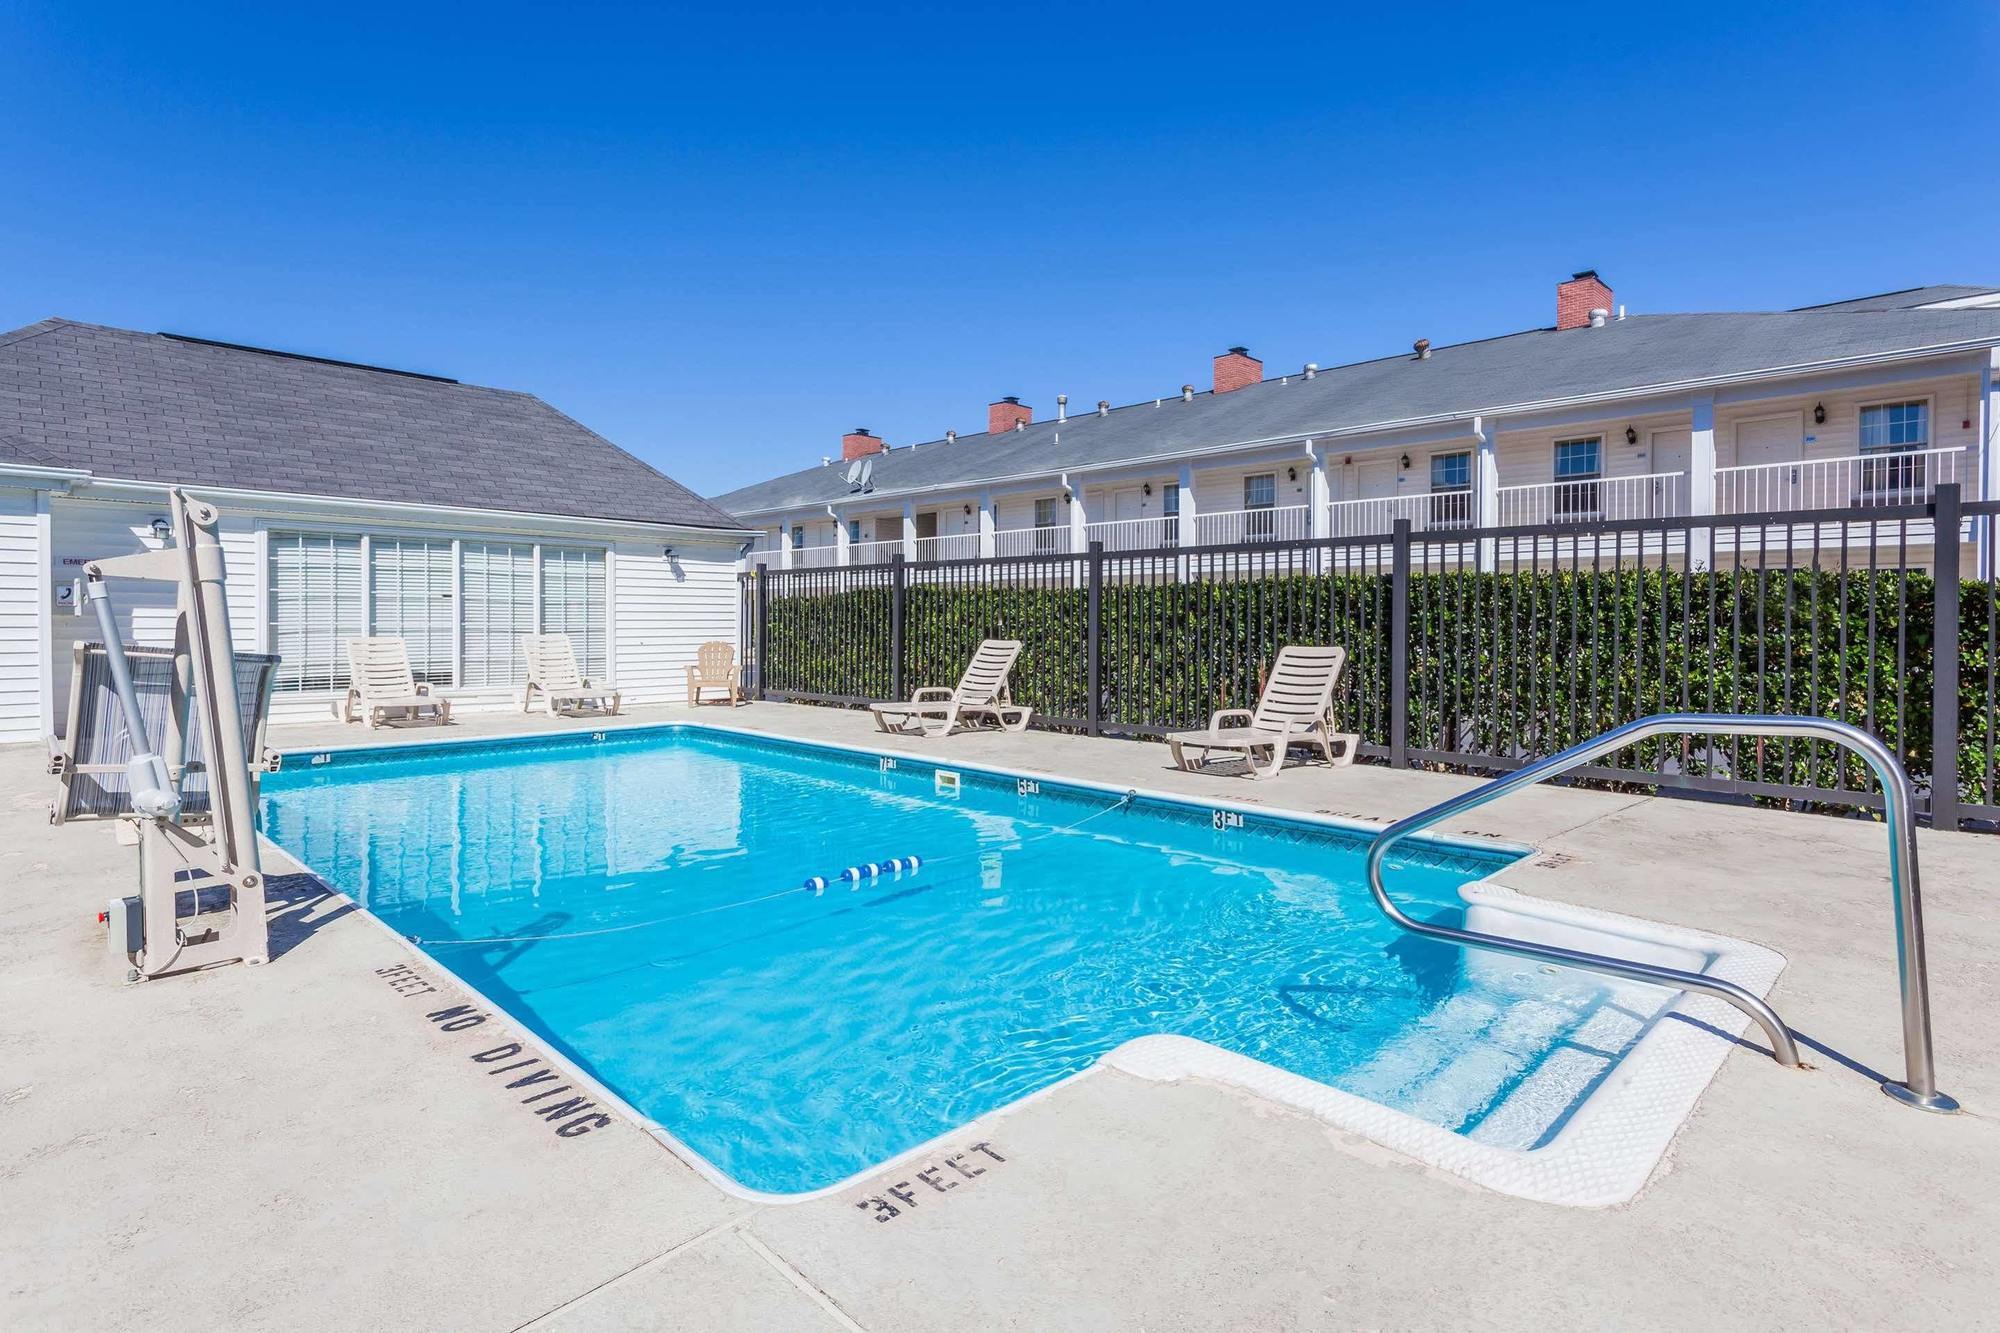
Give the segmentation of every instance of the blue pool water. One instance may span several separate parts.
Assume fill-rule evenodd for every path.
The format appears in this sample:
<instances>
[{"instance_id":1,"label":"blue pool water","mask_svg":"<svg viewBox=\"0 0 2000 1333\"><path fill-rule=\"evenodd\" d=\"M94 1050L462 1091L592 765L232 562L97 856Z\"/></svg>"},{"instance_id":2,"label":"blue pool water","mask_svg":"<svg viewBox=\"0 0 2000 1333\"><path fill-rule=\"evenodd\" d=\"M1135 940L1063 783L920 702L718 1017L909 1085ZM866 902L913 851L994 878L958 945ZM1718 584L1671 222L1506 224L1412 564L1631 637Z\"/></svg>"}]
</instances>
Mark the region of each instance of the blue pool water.
<instances>
[{"instance_id":1,"label":"blue pool water","mask_svg":"<svg viewBox=\"0 0 2000 1333\"><path fill-rule=\"evenodd\" d=\"M1632 1010L1586 979L1467 955L1396 931L1375 910L1362 879L1359 835L1258 815L1221 829L1211 809L1041 785L967 771L956 795L939 793L930 763L905 759L889 772L873 757L688 727L542 740L337 753L318 765L296 755L263 785L263 827L274 840L745 1187L782 1193L823 1188L1088 1066L1122 1041L1152 1033L1184 1034L1421 1115L1451 1129L1528 1148L1561 1120L1565 1106L1493 1116L1529 1075L1563 1061L1585 1072L1552 1083L1576 1094L1637 1035ZM1416 915L1458 919L1458 886L1506 864L1507 854L1446 844L1408 844L1389 882ZM922 869L814 894L798 888L805 876L916 853Z\"/></svg>"}]
</instances>

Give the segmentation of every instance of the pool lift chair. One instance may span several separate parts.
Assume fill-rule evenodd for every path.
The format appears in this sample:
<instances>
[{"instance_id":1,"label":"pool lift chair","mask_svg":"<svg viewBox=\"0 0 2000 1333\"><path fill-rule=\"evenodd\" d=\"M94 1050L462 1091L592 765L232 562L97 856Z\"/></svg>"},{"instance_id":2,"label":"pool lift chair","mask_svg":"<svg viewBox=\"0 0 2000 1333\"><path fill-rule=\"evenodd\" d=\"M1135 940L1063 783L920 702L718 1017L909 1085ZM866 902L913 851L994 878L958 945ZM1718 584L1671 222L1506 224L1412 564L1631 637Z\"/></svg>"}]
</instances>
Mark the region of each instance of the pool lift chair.
<instances>
[{"instance_id":1,"label":"pool lift chair","mask_svg":"<svg viewBox=\"0 0 2000 1333\"><path fill-rule=\"evenodd\" d=\"M111 898L106 915L108 950L126 969L129 982L231 961L259 964L268 960L265 884L259 861L252 781L246 754L225 596L223 552L217 536L218 510L171 489L172 546L86 563L84 597L98 620L112 682L131 742L125 769L130 795L129 821L139 852L139 893ZM174 686L161 737L149 736L105 579L114 577L175 582L178 590L174 639ZM208 818L196 824L184 808L179 779L193 715L207 742Z\"/></svg>"}]
</instances>

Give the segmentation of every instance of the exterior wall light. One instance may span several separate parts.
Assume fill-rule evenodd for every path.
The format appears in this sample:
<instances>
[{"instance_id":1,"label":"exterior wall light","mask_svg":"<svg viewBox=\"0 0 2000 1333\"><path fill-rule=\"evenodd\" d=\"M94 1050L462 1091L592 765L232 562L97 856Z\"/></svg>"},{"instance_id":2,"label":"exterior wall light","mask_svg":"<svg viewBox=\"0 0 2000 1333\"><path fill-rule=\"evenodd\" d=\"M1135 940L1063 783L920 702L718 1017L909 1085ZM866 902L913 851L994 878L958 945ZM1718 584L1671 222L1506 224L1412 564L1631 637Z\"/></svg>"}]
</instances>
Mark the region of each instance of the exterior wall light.
<instances>
[{"instance_id":1,"label":"exterior wall light","mask_svg":"<svg viewBox=\"0 0 2000 1333\"><path fill-rule=\"evenodd\" d=\"M150 522L150 528L155 538L163 545L167 543L171 532L171 524L169 519L165 517L154 517Z\"/></svg>"},{"instance_id":2,"label":"exterior wall light","mask_svg":"<svg viewBox=\"0 0 2000 1333\"><path fill-rule=\"evenodd\" d=\"M1636 445L1638 441L1638 434L1636 430L1633 426L1628 425L1625 431L1625 438L1628 446Z\"/></svg>"},{"instance_id":3,"label":"exterior wall light","mask_svg":"<svg viewBox=\"0 0 2000 1333\"><path fill-rule=\"evenodd\" d=\"M1404 470L1408 470L1411 466L1411 457L1407 452L1400 456L1400 467Z\"/></svg>"},{"instance_id":4,"label":"exterior wall light","mask_svg":"<svg viewBox=\"0 0 2000 1333\"><path fill-rule=\"evenodd\" d=\"M1816 403L1813 410L1813 417L1816 424L1824 424L1826 417L1826 410L1823 403Z\"/></svg>"}]
</instances>

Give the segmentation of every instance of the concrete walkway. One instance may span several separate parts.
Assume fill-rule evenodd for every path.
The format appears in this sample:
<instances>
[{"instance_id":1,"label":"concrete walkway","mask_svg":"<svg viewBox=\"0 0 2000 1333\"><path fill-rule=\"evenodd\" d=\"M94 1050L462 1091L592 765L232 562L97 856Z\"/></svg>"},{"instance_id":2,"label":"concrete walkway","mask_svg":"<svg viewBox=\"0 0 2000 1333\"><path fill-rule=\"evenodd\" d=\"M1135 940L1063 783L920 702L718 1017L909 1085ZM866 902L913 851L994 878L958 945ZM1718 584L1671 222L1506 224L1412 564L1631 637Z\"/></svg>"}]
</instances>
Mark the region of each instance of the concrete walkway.
<instances>
[{"instance_id":1,"label":"concrete walkway","mask_svg":"<svg viewBox=\"0 0 2000 1333\"><path fill-rule=\"evenodd\" d=\"M1503 877L1522 891L1750 938L1788 956L1773 1002L1818 1048L1813 1072L1788 1071L1746 1049L1731 1055L1644 1195L1616 1210L1554 1209L1484 1192L1240 1093L1196 1082L1160 1086L1102 1070L969 1127L953 1142L982 1173L883 1222L868 1201L924 1163L804 1205L756 1206L722 1194L624 1121L561 1139L471 1057L525 1038L305 877L279 878L274 961L123 988L94 918L107 896L129 890L135 860L103 824L49 828L39 749L1 747L0 765L0 1328L1074 1329L1865 1325L2000 1326L2000 913L2000 840L1926 834L1922 847L1941 1081L1970 1111L1941 1118L1897 1108L1874 1085L1901 1062L1881 828L1861 822L1546 788L1476 812L1466 832L1530 841L1543 853ZM936 743L876 737L856 713L761 704L737 710L637 710L627 721L699 720L1299 809L1385 819L1422 807L1471 780L1374 768L1295 768L1269 784L1176 774L1160 746L1049 735L967 735ZM285 749L388 739L388 734L318 724L273 729ZM578 724L475 713L447 731L452 738ZM463 1004L482 1021L428 1018Z\"/></svg>"}]
</instances>

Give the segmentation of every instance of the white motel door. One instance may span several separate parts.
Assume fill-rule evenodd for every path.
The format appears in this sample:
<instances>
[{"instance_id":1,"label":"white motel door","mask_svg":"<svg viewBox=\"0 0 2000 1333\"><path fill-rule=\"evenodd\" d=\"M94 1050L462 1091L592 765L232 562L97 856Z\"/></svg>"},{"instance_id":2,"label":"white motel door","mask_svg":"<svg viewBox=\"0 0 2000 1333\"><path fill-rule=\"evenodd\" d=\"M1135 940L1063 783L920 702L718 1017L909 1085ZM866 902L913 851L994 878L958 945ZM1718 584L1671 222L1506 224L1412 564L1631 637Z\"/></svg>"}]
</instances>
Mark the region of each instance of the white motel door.
<instances>
[{"instance_id":1,"label":"white motel door","mask_svg":"<svg viewBox=\"0 0 2000 1333\"><path fill-rule=\"evenodd\" d=\"M1801 417L1790 414L1741 422L1736 427L1736 465L1753 471L1728 474L1717 500L1731 512L1752 512L1794 508L1800 468L1780 464L1797 464L1803 453L1803 429Z\"/></svg>"},{"instance_id":2,"label":"white motel door","mask_svg":"<svg viewBox=\"0 0 2000 1333\"><path fill-rule=\"evenodd\" d=\"M1645 472L1657 474L1653 486L1651 517L1676 517L1685 515L1689 489L1688 469L1691 451L1691 433L1684 429L1654 430L1650 436Z\"/></svg>"}]
</instances>

